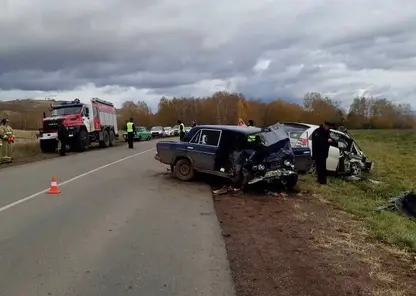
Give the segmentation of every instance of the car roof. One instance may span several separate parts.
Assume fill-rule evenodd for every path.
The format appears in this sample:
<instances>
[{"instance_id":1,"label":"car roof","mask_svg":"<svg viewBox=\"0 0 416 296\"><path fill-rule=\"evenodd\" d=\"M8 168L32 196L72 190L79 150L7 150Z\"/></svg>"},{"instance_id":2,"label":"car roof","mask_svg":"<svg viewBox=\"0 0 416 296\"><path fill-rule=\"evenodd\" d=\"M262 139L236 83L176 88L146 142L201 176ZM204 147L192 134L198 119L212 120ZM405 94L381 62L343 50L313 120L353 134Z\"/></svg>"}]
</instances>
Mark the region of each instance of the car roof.
<instances>
[{"instance_id":1,"label":"car roof","mask_svg":"<svg viewBox=\"0 0 416 296\"><path fill-rule=\"evenodd\" d=\"M295 122L284 122L281 124L285 125L289 125L293 127L304 128L310 128L316 126L314 125L305 123Z\"/></svg>"},{"instance_id":2,"label":"car roof","mask_svg":"<svg viewBox=\"0 0 416 296\"><path fill-rule=\"evenodd\" d=\"M226 131L230 131L245 134L251 134L261 132L261 128L255 127L242 127L234 125L200 125L196 127L199 129L214 129Z\"/></svg>"},{"instance_id":3,"label":"car roof","mask_svg":"<svg viewBox=\"0 0 416 296\"><path fill-rule=\"evenodd\" d=\"M350 135L336 129L330 129L330 131L344 136L348 138L353 139ZM304 131L302 134L303 136L306 133L310 133L318 128L320 127L317 125L310 125L310 128L309 129Z\"/></svg>"}]
</instances>

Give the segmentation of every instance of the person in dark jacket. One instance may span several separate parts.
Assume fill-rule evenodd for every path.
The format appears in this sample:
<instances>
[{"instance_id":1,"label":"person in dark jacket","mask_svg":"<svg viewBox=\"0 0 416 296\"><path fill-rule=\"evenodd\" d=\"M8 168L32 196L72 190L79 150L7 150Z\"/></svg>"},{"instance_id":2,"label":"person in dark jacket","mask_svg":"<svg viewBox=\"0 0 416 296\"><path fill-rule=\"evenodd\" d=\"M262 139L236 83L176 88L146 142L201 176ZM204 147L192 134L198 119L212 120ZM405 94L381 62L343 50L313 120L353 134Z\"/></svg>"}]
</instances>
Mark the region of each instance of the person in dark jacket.
<instances>
[{"instance_id":1,"label":"person in dark jacket","mask_svg":"<svg viewBox=\"0 0 416 296\"><path fill-rule=\"evenodd\" d=\"M326 161L328 157L330 145L333 141L330 137L330 128L334 125L326 121L325 123L315 130L312 134L312 157L315 162L317 177L317 182L323 185L327 184L327 178Z\"/></svg>"},{"instance_id":2,"label":"person in dark jacket","mask_svg":"<svg viewBox=\"0 0 416 296\"><path fill-rule=\"evenodd\" d=\"M66 156L66 147L68 143L69 134L67 128L63 125L63 121L58 124L58 139L60 143L60 148L59 150L60 156Z\"/></svg>"},{"instance_id":3,"label":"person in dark jacket","mask_svg":"<svg viewBox=\"0 0 416 296\"><path fill-rule=\"evenodd\" d=\"M177 122L179 126L179 134L180 140L181 142L184 137L186 132L185 131L185 126L181 120L178 120Z\"/></svg>"}]
</instances>

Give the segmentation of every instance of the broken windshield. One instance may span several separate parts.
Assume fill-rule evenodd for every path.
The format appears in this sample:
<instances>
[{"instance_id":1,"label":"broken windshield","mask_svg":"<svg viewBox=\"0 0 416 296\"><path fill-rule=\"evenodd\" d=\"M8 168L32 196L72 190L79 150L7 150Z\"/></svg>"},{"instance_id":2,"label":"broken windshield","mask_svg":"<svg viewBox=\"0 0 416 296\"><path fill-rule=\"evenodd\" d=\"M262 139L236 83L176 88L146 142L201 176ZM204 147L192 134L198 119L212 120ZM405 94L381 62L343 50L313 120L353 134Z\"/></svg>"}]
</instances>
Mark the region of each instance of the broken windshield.
<instances>
[{"instance_id":1,"label":"broken windshield","mask_svg":"<svg viewBox=\"0 0 416 296\"><path fill-rule=\"evenodd\" d=\"M52 111L52 116L59 116L75 114L79 114L81 111L82 106L72 106L68 107L54 108Z\"/></svg>"}]
</instances>

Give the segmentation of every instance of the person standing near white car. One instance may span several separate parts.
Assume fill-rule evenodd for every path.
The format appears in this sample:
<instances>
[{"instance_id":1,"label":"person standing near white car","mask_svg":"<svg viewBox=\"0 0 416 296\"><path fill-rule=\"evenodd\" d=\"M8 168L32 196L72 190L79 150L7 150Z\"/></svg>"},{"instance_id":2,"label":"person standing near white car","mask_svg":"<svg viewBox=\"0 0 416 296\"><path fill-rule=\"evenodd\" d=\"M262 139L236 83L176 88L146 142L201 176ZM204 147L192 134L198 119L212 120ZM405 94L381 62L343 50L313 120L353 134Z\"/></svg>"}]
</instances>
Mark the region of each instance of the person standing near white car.
<instances>
[{"instance_id":1,"label":"person standing near white car","mask_svg":"<svg viewBox=\"0 0 416 296\"><path fill-rule=\"evenodd\" d=\"M334 142L333 141L330 136L330 128L334 125L328 122L326 122L315 130L312 134L312 157L315 162L317 177L317 182L322 185L327 185L327 172L326 163L329 153L330 143Z\"/></svg>"}]
</instances>

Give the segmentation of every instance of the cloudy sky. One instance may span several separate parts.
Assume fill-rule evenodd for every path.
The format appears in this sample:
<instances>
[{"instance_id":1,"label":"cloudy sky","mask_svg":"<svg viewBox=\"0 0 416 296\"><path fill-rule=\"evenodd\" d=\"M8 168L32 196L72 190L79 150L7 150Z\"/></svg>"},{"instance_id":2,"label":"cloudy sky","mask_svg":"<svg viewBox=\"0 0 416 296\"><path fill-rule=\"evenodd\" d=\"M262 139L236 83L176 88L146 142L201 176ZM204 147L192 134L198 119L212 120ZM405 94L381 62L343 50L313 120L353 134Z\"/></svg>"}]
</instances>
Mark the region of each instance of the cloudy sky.
<instances>
[{"instance_id":1,"label":"cloudy sky","mask_svg":"<svg viewBox=\"0 0 416 296\"><path fill-rule=\"evenodd\" d=\"M191 0L73 0L69 1L49 0L0 0L0 100L31 97L57 96L61 99L99 97L113 101L119 105L126 100L143 100L155 108L161 96L198 96L209 95L218 90L240 91L249 97L299 99L308 91L316 91L330 95L347 105L354 96L364 94L386 97L397 102L409 102L416 109L416 4L414 0Z\"/></svg>"}]
</instances>

